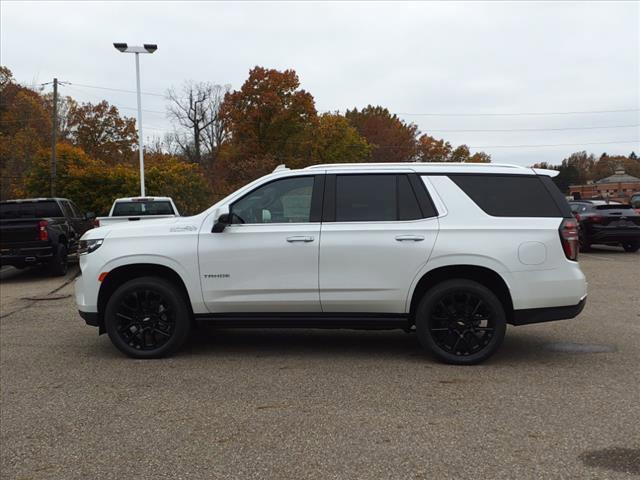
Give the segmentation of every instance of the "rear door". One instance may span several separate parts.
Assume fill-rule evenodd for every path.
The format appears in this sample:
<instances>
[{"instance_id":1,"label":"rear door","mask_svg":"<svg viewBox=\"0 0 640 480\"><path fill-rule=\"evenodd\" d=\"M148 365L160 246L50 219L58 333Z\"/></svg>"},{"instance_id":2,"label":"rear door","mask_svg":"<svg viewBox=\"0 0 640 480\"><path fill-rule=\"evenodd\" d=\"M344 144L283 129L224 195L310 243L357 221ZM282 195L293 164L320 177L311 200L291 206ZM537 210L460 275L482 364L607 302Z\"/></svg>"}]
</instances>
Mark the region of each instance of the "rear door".
<instances>
[{"instance_id":1,"label":"rear door","mask_svg":"<svg viewBox=\"0 0 640 480\"><path fill-rule=\"evenodd\" d=\"M427 261L434 245L438 229L437 213L422 183L414 173L408 172L380 173L360 173L327 175L320 248L320 298L323 312L382 313L404 313L407 295L412 281L420 269Z\"/></svg>"}]
</instances>

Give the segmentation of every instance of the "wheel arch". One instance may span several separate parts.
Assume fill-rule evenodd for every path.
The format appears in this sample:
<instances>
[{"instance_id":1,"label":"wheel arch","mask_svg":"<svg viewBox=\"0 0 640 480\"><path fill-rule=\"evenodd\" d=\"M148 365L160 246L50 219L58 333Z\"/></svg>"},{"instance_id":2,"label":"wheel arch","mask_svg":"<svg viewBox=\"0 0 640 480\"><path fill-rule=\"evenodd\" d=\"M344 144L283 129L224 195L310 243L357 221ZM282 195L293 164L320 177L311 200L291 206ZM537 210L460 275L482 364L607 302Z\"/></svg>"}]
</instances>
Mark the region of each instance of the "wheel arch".
<instances>
[{"instance_id":1,"label":"wheel arch","mask_svg":"<svg viewBox=\"0 0 640 480\"><path fill-rule=\"evenodd\" d=\"M118 287L130 280L137 278L150 276L162 278L175 285L184 297L185 301L190 312L193 318L193 312L192 305L187 287L182 277L173 269L165 265L150 263L137 263L118 266L109 272L101 283L98 295L98 318L100 335L105 332L104 321L104 313L106 306L108 300Z\"/></svg>"},{"instance_id":2,"label":"wheel arch","mask_svg":"<svg viewBox=\"0 0 640 480\"><path fill-rule=\"evenodd\" d=\"M418 303L424 294L431 288L444 281L454 279L465 279L475 281L487 287L496 295L503 305L507 319L507 323L511 323L513 316L513 303L510 291L507 283L501 275L493 269L483 266L468 264L460 264L439 267L428 271L422 275L416 283L410 298L409 311L410 320L413 321Z\"/></svg>"}]
</instances>

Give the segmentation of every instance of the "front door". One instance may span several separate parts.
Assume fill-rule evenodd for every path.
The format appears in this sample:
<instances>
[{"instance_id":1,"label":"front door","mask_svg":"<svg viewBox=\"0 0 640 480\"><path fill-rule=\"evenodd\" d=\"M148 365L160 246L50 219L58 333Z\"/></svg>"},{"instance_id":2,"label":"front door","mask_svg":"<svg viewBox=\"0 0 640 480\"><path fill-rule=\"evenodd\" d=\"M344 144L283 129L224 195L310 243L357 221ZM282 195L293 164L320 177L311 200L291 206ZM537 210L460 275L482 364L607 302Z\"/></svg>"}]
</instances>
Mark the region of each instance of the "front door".
<instances>
[{"instance_id":1,"label":"front door","mask_svg":"<svg viewBox=\"0 0 640 480\"><path fill-rule=\"evenodd\" d=\"M200 233L199 246L200 272L204 299L208 309L211 313L286 312L320 312L318 284L318 259L320 239L320 221L321 201L324 175L305 175L276 179L258 187L231 204L229 208L232 224L227 226L223 232L215 233L204 231Z\"/></svg>"}]
</instances>

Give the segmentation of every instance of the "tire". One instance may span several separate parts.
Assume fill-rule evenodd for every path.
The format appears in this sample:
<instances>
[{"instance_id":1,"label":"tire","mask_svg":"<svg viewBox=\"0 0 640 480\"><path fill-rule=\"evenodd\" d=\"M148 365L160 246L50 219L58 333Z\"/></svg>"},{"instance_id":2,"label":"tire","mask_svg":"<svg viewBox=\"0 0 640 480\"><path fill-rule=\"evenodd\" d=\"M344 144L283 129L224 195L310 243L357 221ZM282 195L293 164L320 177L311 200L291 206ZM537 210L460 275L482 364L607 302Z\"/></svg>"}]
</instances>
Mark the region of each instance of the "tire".
<instances>
[{"instance_id":1,"label":"tire","mask_svg":"<svg viewBox=\"0 0 640 480\"><path fill-rule=\"evenodd\" d=\"M622 244L622 245L625 251L633 253L638 251L640 248L640 242L626 242Z\"/></svg>"},{"instance_id":2,"label":"tire","mask_svg":"<svg viewBox=\"0 0 640 480\"><path fill-rule=\"evenodd\" d=\"M118 287L107 302L104 319L105 327L111 341L119 350L130 357L144 359L166 357L177 351L188 338L191 327L191 314L183 293L172 283L164 279L156 277L141 277L129 281Z\"/></svg>"},{"instance_id":3,"label":"tire","mask_svg":"<svg viewBox=\"0 0 640 480\"><path fill-rule=\"evenodd\" d=\"M53 257L50 261L48 265L51 275L56 276L62 276L66 275L68 268L68 260L67 249L64 244L59 244L55 253Z\"/></svg>"},{"instance_id":4,"label":"tire","mask_svg":"<svg viewBox=\"0 0 640 480\"><path fill-rule=\"evenodd\" d=\"M506 317L503 305L493 292L477 282L464 279L451 279L435 286L425 293L416 310L416 330L420 344L441 362L458 365L470 365L482 362L495 353L502 343L506 329Z\"/></svg>"},{"instance_id":5,"label":"tire","mask_svg":"<svg viewBox=\"0 0 640 480\"><path fill-rule=\"evenodd\" d=\"M591 251L591 243L590 243L583 237L579 237L579 248L580 252L587 252Z\"/></svg>"}]
</instances>

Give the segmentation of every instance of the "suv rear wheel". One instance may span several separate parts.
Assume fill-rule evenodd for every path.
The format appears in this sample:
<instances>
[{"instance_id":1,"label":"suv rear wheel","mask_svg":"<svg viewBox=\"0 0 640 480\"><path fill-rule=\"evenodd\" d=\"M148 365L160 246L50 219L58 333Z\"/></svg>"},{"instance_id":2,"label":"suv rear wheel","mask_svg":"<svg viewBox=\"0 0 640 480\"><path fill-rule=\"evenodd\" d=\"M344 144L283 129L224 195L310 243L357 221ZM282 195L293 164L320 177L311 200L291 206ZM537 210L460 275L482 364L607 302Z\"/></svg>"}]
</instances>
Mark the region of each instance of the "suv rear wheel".
<instances>
[{"instance_id":1,"label":"suv rear wheel","mask_svg":"<svg viewBox=\"0 0 640 480\"><path fill-rule=\"evenodd\" d=\"M421 345L428 350L438 359L446 363L463 365L480 363L490 357L502 343L506 329L506 318L503 305L493 292L477 282L464 279L452 279L439 284L427 291L417 307L416 316L416 331Z\"/></svg>"},{"instance_id":2,"label":"suv rear wheel","mask_svg":"<svg viewBox=\"0 0 640 480\"><path fill-rule=\"evenodd\" d=\"M190 313L183 295L175 286L166 280L156 277L142 277L125 282L112 295L107 304L105 311L105 326L112 343L121 351L131 357L138 358L156 358L169 355L179 349L187 339L190 331L191 322Z\"/></svg>"},{"instance_id":3,"label":"suv rear wheel","mask_svg":"<svg viewBox=\"0 0 640 480\"><path fill-rule=\"evenodd\" d=\"M639 250L640 248L640 242L626 242L622 244L623 247L626 252L635 252Z\"/></svg>"}]
</instances>

